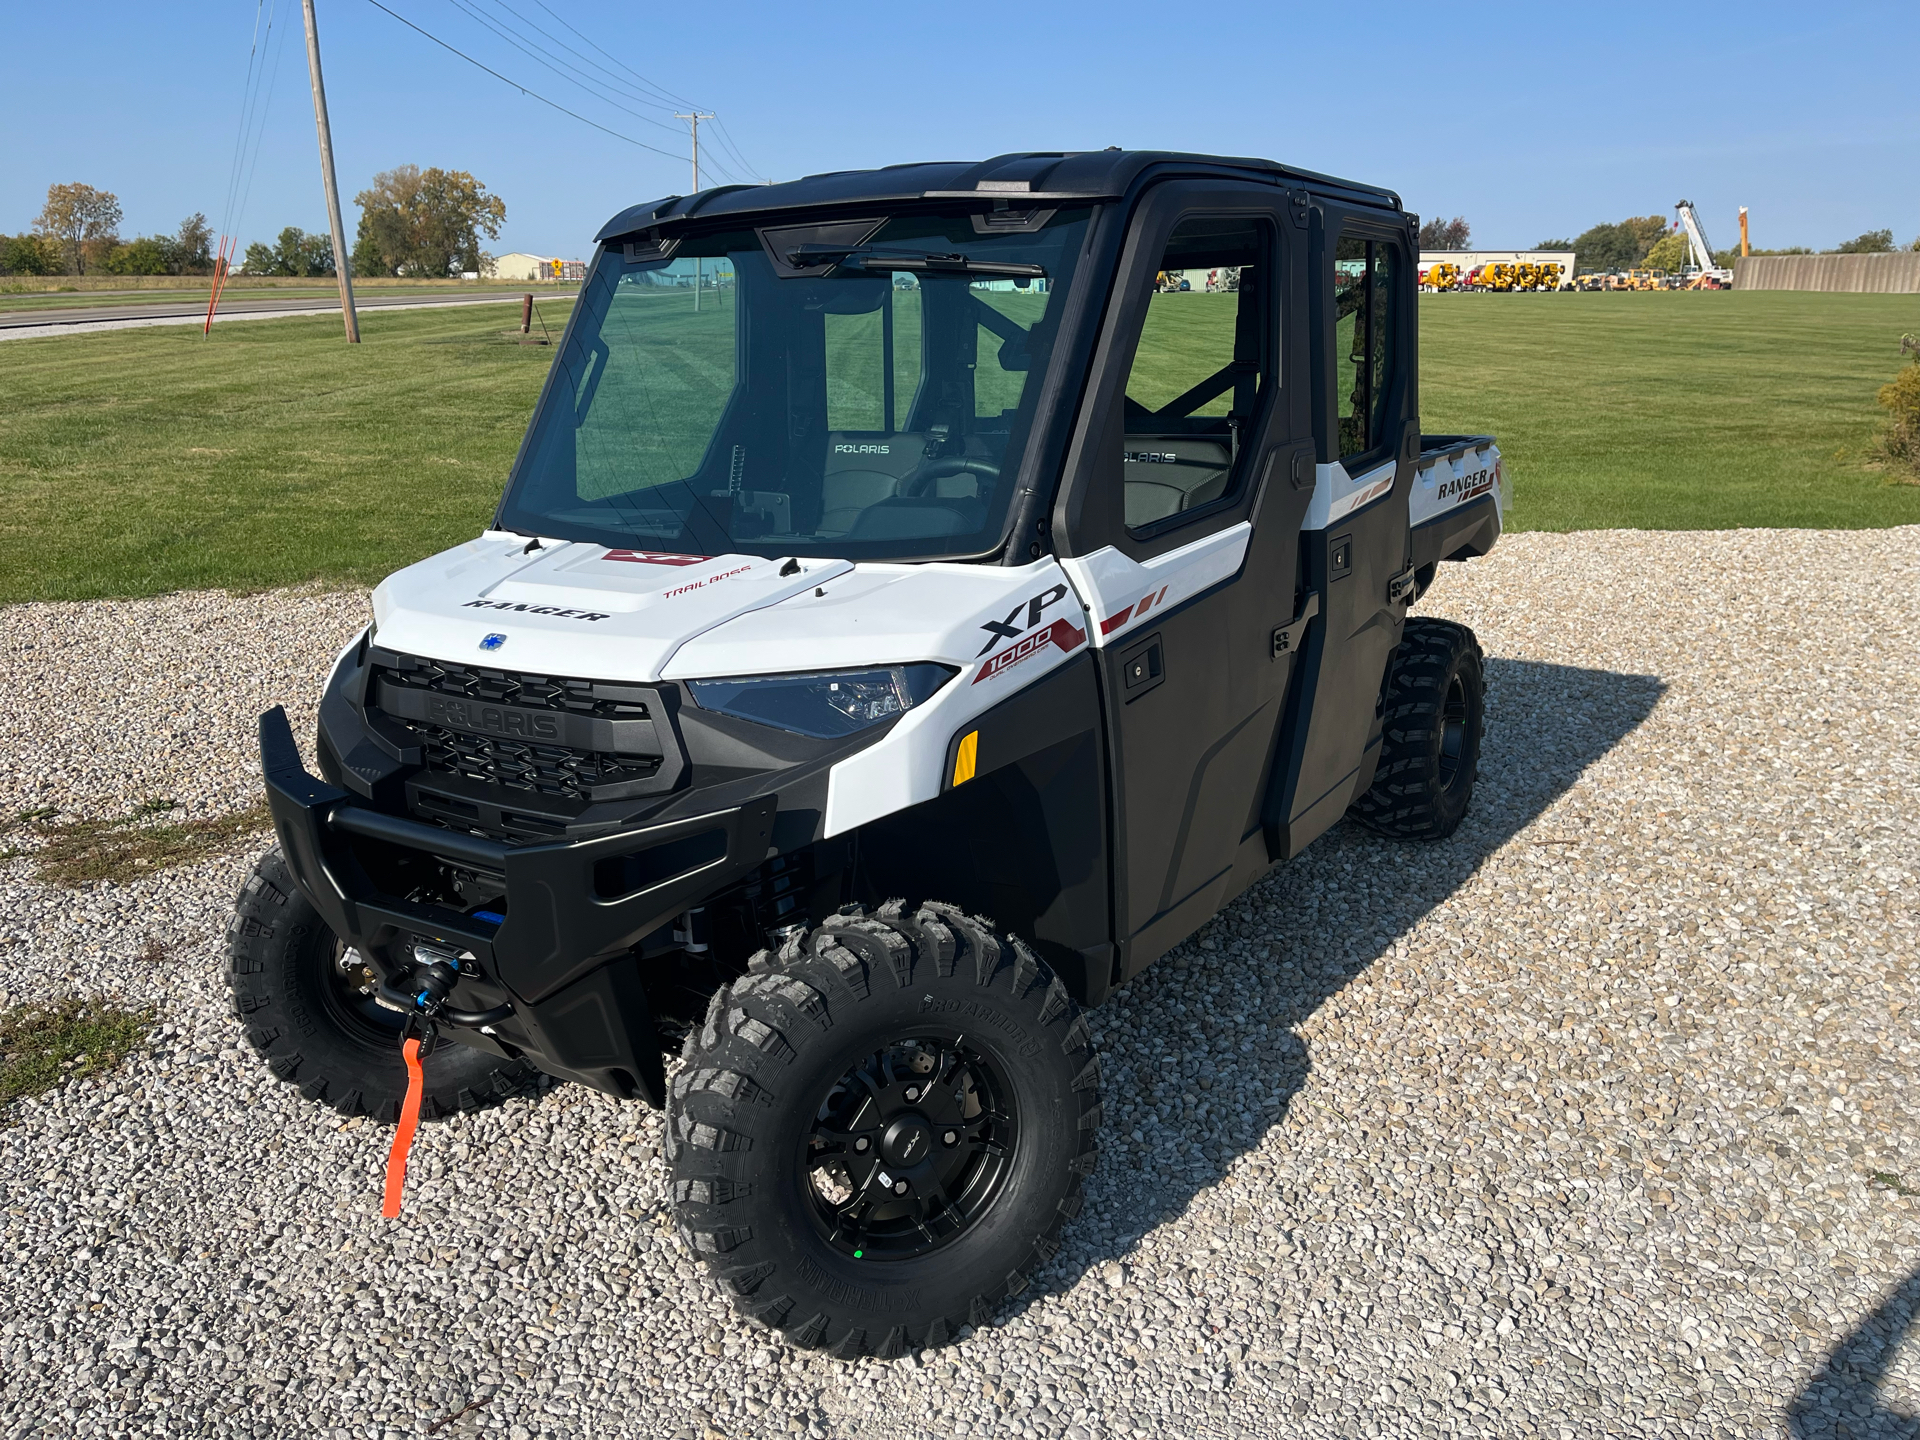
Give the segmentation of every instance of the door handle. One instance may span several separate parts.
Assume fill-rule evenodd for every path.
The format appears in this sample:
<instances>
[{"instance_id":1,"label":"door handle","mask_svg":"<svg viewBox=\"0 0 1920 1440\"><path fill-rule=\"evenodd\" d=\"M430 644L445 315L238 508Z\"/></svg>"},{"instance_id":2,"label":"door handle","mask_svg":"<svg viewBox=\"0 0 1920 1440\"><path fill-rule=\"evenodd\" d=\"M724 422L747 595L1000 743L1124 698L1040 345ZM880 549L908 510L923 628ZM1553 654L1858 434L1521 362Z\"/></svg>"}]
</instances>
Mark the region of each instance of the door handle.
<instances>
[{"instance_id":1,"label":"door handle","mask_svg":"<svg viewBox=\"0 0 1920 1440\"><path fill-rule=\"evenodd\" d=\"M1310 487L1317 478L1312 451L1304 448L1294 450L1291 461L1290 482L1293 489L1300 490Z\"/></svg>"},{"instance_id":2,"label":"door handle","mask_svg":"<svg viewBox=\"0 0 1920 1440\"><path fill-rule=\"evenodd\" d=\"M1275 658L1298 650L1307 626L1321 611L1319 592L1312 592L1307 597L1294 619L1273 631L1271 639L1271 656Z\"/></svg>"}]
</instances>

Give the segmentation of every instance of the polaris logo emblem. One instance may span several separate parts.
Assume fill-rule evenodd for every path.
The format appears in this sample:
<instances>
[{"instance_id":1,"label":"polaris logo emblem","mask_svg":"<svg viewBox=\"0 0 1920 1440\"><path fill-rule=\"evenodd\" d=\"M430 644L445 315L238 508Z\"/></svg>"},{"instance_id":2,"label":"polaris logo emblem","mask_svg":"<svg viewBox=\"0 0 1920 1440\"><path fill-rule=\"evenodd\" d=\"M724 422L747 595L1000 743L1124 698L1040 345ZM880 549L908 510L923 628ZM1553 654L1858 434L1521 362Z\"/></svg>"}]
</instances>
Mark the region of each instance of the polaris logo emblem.
<instances>
[{"instance_id":1,"label":"polaris logo emblem","mask_svg":"<svg viewBox=\"0 0 1920 1440\"><path fill-rule=\"evenodd\" d=\"M559 716L549 713L512 709L435 696L428 700L425 718L432 723L462 730L530 739L555 740L559 738Z\"/></svg>"},{"instance_id":2,"label":"polaris logo emblem","mask_svg":"<svg viewBox=\"0 0 1920 1440\"><path fill-rule=\"evenodd\" d=\"M835 454L874 454L883 455L890 454L890 446L883 444L868 444L836 443L833 448Z\"/></svg>"},{"instance_id":3,"label":"polaris logo emblem","mask_svg":"<svg viewBox=\"0 0 1920 1440\"><path fill-rule=\"evenodd\" d=\"M1136 451L1123 452L1123 461L1127 463L1152 464L1177 464L1180 458L1176 453L1170 452Z\"/></svg>"},{"instance_id":4,"label":"polaris logo emblem","mask_svg":"<svg viewBox=\"0 0 1920 1440\"><path fill-rule=\"evenodd\" d=\"M479 643L479 648L484 651L496 651L506 643L507 637L500 633L489 633Z\"/></svg>"}]
</instances>

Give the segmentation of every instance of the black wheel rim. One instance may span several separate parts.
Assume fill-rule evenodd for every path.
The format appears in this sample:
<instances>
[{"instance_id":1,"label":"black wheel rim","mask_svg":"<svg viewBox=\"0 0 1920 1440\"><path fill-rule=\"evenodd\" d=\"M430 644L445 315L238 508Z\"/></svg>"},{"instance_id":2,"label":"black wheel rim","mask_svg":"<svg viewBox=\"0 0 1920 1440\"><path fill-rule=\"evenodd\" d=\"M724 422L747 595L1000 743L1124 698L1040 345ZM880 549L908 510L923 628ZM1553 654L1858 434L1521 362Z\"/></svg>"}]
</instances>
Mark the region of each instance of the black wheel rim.
<instances>
[{"instance_id":1,"label":"black wheel rim","mask_svg":"<svg viewBox=\"0 0 1920 1440\"><path fill-rule=\"evenodd\" d=\"M1451 790L1458 779L1466 743L1469 718L1469 710L1466 687L1461 677L1456 674L1450 681L1443 709L1439 764L1440 779L1443 790Z\"/></svg>"},{"instance_id":2,"label":"black wheel rim","mask_svg":"<svg viewBox=\"0 0 1920 1440\"><path fill-rule=\"evenodd\" d=\"M946 1247L973 1226L999 1198L1012 1166L1019 1128L1012 1088L996 1061L958 1036L923 1034L895 1041L850 1066L823 1099L799 1157L801 1188L817 1233L843 1254L865 1261L912 1259Z\"/></svg>"},{"instance_id":3,"label":"black wheel rim","mask_svg":"<svg viewBox=\"0 0 1920 1440\"><path fill-rule=\"evenodd\" d=\"M398 1057L398 1039L405 1017L378 1004L374 997L379 978L366 958L329 932L314 950L321 969L317 987L328 1016L343 1033L368 1048Z\"/></svg>"}]
</instances>

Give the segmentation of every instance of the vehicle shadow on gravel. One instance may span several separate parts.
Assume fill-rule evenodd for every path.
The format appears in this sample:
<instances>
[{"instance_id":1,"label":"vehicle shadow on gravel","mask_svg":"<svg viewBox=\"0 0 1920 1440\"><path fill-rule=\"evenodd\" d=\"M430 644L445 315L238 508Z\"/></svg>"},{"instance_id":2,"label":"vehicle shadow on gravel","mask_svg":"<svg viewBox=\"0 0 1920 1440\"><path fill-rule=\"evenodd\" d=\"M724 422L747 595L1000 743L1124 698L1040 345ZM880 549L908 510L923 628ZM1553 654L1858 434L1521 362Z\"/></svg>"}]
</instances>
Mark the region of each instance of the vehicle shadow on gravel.
<instances>
[{"instance_id":1,"label":"vehicle shadow on gravel","mask_svg":"<svg viewBox=\"0 0 1920 1440\"><path fill-rule=\"evenodd\" d=\"M1234 901L1196 935L1130 982L1093 1015L1103 1062L1103 1154L1082 1216L1066 1233L1062 1250L1022 1306L1041 1293L1065 1289L1109 1259L1124 1259L1145 1233L1185 1212L1195 1197L1286 1118L1312 1064L1297 1027L1371 967L1648 718L1667 686L1656 677L1489 657L1487 724L1475 797L1463 826L1445 841L1429 844L1390 841L1345 822ZM1282 1195L1299 1219L1314 1197ZM1578 838L1555 832L1541 841ZM1342 1117L1371 1125L1372 1116Z\"/></svg>"},{"instance_id":2,"label":"vehicle shadow on gravel","mask_svg":"<svg viewBox=\"0 0 1920 1440\"><path fill-rule=\"evenodd\" d=\"M1814 1372L1788 1409L1789 1431L1796 1440L1838 1440L1842 1437L1912 1436L1920 1432L1920 1416L1885 1392L1887 1374L1912 1330L1920 1304L1920 1272L1914 1272L1836 1346Z\"/></svg>"}]
</instances>

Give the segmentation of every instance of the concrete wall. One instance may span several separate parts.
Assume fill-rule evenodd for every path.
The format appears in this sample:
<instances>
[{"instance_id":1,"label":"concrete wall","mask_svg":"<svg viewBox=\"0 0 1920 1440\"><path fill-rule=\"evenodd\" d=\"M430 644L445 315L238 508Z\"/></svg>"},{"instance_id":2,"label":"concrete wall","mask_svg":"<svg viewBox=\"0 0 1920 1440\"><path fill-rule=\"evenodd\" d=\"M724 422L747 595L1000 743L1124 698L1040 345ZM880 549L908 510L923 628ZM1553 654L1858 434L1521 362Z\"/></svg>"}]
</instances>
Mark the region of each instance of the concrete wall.
<instances>
[{"instance_id":1,"label":"concrete wall","mask_svg":"<svg viewBox=\"0 0 1920 1440\"><path fill-rule=\"evenodd\" d=\"M1749 256L1736 260L1734 287L1741 290L1782 290L1883 293L1920 293L1920 252L1884 254Z\"/></svg>"}]
</instances>

